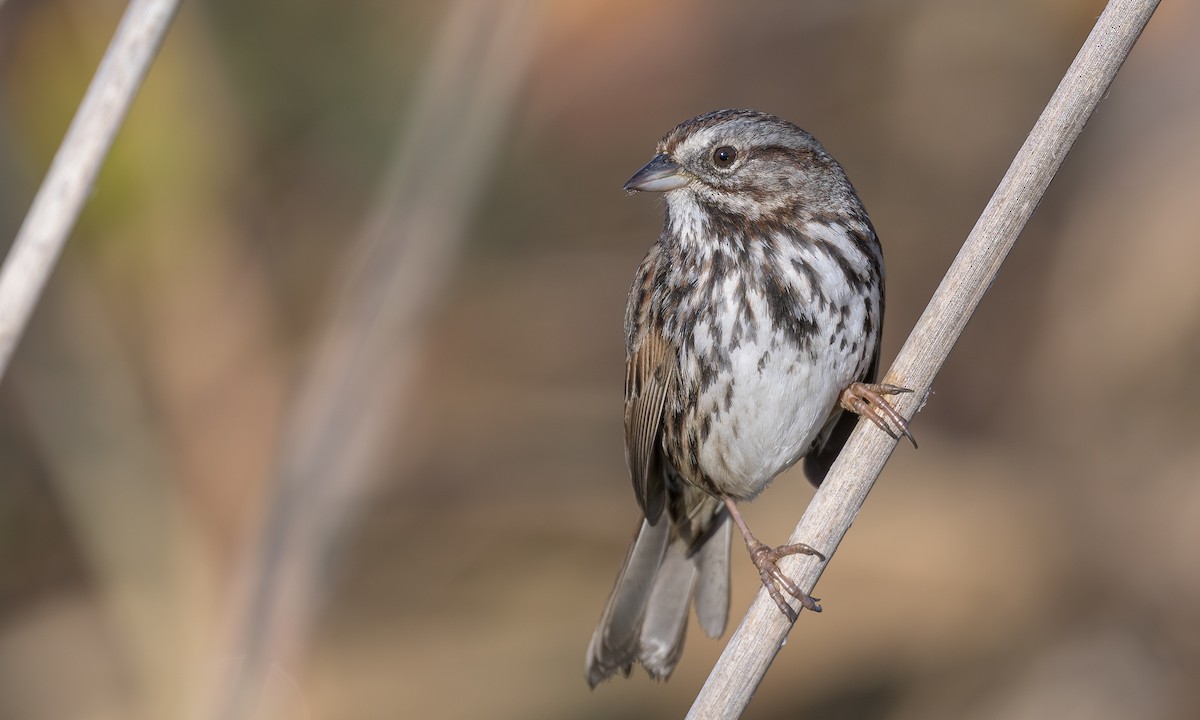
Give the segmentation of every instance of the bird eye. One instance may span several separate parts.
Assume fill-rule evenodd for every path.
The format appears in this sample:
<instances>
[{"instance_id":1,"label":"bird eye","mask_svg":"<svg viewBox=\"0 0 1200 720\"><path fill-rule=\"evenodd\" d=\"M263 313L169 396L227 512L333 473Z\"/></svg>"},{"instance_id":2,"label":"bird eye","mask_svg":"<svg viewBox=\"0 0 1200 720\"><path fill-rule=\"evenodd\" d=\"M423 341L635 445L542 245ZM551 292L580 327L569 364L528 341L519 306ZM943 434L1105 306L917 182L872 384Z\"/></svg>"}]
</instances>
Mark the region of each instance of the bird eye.
<instances>
[{"instance_id":1,"label":"bird eye","mask_svg":"<svg viewBox=\"0 0 1200 720\"><path fill-rule=\"evenodd\" d=\"M737 158L737 150L730 146L720 146L713 151L712 160L717 167L724 168L730 167Z\"/></svg>"}]
</instances>

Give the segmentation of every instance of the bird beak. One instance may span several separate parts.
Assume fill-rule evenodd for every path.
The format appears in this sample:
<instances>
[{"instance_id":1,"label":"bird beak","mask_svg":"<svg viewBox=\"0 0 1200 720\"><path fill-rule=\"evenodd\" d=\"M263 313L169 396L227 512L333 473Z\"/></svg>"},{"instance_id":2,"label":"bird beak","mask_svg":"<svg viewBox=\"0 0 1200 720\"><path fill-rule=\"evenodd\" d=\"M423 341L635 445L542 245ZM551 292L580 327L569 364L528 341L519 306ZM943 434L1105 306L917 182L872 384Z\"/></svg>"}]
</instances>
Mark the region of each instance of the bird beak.
<instances>
[{"instance_id":1,"label":"bird beak","mask_svg":"<svg viewBox=\"0 0 1200 720\"><path fill-rule=\"evenodd\" d=\"M625 191L633 191L664 192L681 188L687 185L691 181L681 167L672 161L664 154L658 154L627 181L624 186Z\"/></svg>"}]
</instances>

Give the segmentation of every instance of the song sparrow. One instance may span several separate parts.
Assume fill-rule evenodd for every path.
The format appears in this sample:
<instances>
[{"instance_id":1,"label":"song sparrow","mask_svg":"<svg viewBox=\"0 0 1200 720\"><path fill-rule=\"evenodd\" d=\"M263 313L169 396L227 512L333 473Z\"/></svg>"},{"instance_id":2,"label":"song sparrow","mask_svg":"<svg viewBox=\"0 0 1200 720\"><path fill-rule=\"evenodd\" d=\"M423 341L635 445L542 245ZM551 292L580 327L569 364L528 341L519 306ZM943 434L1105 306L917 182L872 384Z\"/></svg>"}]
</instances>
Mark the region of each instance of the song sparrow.
<instances>
[{"instance_id":1,"label":"song sparrow","mask_svg":"<svg viewBox=\"0 0 1200 720\"><path fill-rule=\"evenodd\" d=\"M905 389L876 384L884 302L884 261L872 224L842 168L809 133L780 118L752 110L723 110L693 118L672 129L658 144L655 157L625 184L626 191L664 191L667 211L664 229L641 263L630 291L625 319L627 365L625 399L626 455L638 503L644 516L588 648L586 674L591 687L640 661L657 680L669 677L681 655L689 606L694 602L701 628L713 638L723 633L729 610L730 517L740 530L763 582L783 612L795 617L782 592L797 598L805 608L819 612L819 606L778 569L777 559L795 552L823 556L805 544L769 548L753 538L735 503L754 498L781 472L804 457L807 477L819 486L857 421L856 414L865 416L894 438L908 434L907 423L883 397Z\"/></svg>"}]
</instances>

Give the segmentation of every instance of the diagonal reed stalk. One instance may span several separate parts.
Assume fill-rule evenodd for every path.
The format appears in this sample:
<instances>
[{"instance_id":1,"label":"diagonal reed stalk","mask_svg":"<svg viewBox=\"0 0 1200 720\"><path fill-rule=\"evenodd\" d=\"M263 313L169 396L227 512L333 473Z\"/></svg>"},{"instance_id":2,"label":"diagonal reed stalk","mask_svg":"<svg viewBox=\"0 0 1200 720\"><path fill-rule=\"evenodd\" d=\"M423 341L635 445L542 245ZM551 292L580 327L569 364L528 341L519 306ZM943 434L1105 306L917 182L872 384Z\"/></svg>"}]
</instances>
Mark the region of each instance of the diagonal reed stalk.
<instances>
[{"instance_id":1,"label":"diagonal reed stalk","mask_svg":"<svg viewBox=\"0 0 1200 720\"><path fill-rule=\"evenodd\" d=\"M380 462L403 436L404 410L428 317L464 246L466 228L502 145L499 140L512 117L529 62L536 29L534 2L486 3L458 0L449 5L427 66L367 222L351 248L348 265L285 426L265 514L246 563L229 625L226 651L234 659L199 716L227 720L296 716L275 677L299 665L329 574L329 558L361 510L380 473Z\"/></svg>"},{"instance_id":2,"label":"diagonal reed stalk","mask_svg":"<svg viewBox=\"0 0 1200 720\"><path fill-rule=\"evenodd\" d=\"M1112 0L1106 7L992 197L883 381L911 388L916 392L897 398L897 409L910 418L922 405L937 374L1082 129L1097 106L1158 5L1158 0ZM687 715L690 720L739 717L746 708L793 626L761 588L744 619L733 635ZM865 423L860 423L788 541L807 543L831 558L853 521L897 442ZM805 592L813 589L825 566L813 557L788 557L780 564Z\"/></svg>"},{"instance_id":3,"label":"diagonal reed stalk","mask_svg":"<svg viewBox=\"0 0 1200 720\"><path fill-rule=\"evenodd\" d=\"M118 131L152 63L180 4L180 0L132 0L124 15L21 226L0 273L0 376L2 380L11 358L56 263L79 216Z\"/></svg>"}]
</instances>

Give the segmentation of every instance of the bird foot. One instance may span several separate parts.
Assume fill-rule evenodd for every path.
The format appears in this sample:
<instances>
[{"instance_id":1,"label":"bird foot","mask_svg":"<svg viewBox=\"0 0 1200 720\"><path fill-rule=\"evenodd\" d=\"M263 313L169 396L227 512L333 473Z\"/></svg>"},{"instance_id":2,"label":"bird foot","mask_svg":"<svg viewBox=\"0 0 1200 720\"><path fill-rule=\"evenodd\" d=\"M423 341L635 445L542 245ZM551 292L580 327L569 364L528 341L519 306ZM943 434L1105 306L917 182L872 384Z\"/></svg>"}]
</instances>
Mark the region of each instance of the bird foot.
<instances>
[{"instance_id":1,"label":"bird foot","mask_svg":"<svg viewBox=\"0 0 1200 720\"><path fill-rule=\"evenodd\" d=\"M778 560L788 555L801 554L813 555L824 561L825 557L822 553L803 543L780 546L773 548L756 541L749 548L751 558L759 572L763 584L782 612L794 623L798 615L783 596L783 590L800 601L804 608L813 612L821 612L821 608L817 599L802 590L778 567Z\"/></svg>"},{"instance_id":2,"label":"bird foot","mask_svg":"<svg viewBox=\"0 0 1200 720\"><path fill-rule=\"evenodd\" d=\"M888 384L854 382L840 396L840 404L842 408L868 419L894 440L899 440L901 436L906 437L915 449L917 444L908 427L909 423L890 403L884 396L911 393L911 389Z\"/></svg>"}]
</instances>

